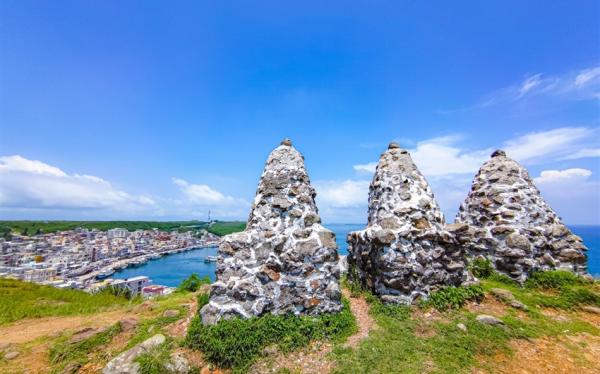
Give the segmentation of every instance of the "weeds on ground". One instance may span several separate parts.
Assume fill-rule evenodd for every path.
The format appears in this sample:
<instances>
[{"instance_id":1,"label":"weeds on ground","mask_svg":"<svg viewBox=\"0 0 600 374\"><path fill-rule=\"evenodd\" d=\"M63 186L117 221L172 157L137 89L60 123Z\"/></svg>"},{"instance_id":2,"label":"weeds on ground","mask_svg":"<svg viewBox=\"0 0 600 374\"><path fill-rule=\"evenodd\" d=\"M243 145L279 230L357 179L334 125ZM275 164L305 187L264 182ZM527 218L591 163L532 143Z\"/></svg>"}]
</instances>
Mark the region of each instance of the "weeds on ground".
<instances>
[{"instance_id":1,"label":"weeds on ground","mask_svg":"<svg viewBox=\"0 0 600 374\"><path fill-rule=\"evenodd\" d=\"M140 373L147 374L167 374L171 373L166 367L170 359L170 354L173 342L169 340L164 343L139 356L135 361L140 364Z\"/></svg>"},{"instance_id":2,"label":"weeds on ground","mask_svg":"<svg viewBox=\"0 0 600 374\"><path fill-rule=\"evenodd\" d=\"M139 302L139 299L128 300L124 297L116 296L109 293L90 294L83 291L70 289L59 289L51 286L39 285L34 283L8 279L0 279L0 325L26 318L35 318L49 316L62 316L94 313L115 307L128 305Z\"/></svg>"},{"instance_id":3,"label":"weeds on ground","mask_svg":"<svg viewBox=\"0 0 600 374\"><path fill-rule=\"evenodd\" d=\"M99 347L108 344L115 336L121 332L121 326L119 322L104 331L97 334L87 339L77 343L71 343L68 337L63 337L56 342L49 350L49 360L54 369L53 371L58 372L62 371L67 365L74 365L78 367L84 364L89 360L88 355Z\"/></svg>"},{"instance_id":4,"label":"weeds on ground","mask_svg":"<svg viewBox=\"0 0 600 374\"><path fill-rule=\"evenodd\" d=\"M333 314L327 314L316 317L303 316L299 317L291 315L285 316L277 316L269 314L257 318L245 319L235 318L221 321L214 326L204 326L198 316L191 323L185 343L188 347L201 350L206 360L219 367L230 368L235 372L245 372L260 355L265 347L271 345L277 345L279 349L285 352L294 350L307 345L314 340L323 340L340 341L356 331L356 321L350 310L347 300L343 300L343 308L341 312Z\"/></svg>"},{"instance_id":5,"label":"weeds on ground","mask_svg":"<svg viewBox=\"0 0 600 374\"><path fill-rule=\"evenodd\" d=\"M428 299L421 302L421 307L427 307L431 306L440 311L445 311L449 309L456 309L460 308L468 301L473 300L479 302L484 298L484 289L479 285L472 285L465 287L458 287L450 286L444 287L437 291L431 293Z\"/></svg>"}]
</instances>

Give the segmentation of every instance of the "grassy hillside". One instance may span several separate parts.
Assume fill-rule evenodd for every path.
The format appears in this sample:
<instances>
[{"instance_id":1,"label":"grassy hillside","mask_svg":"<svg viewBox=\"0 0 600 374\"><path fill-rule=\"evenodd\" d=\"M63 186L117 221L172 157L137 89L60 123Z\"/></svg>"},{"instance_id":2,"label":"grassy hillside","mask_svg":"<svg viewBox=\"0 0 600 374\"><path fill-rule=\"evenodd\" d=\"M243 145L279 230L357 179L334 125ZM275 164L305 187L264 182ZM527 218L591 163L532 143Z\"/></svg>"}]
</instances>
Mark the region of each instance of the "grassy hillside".
<instances>
[{"instance_id":1,"label":"grassy hillside","mask_svg":"<svg viewBox=\"0 0 600 374\"><path fill-rule=\"evenodd\" d=\"M23 281L0 278L0 325L26 318L33 318L49 316L62 316L93 313L111 308L136 302L107 293L92 295L79 290L67 289L59 289L49 286L45 286Z\"/></svg>"},{"instance_id":2,"label":"grassy hillside","mask_svg":"<svg viewBox=\"0 0 600 374\"><path fill-rule=\"evenodd\" d=\"M34 235L40 233L51 233L59 231L73 230L77 228L96 229L103 231L115 228L123 228L130 231L134 231L139 229L148 230L156 228L162 231L167 231L178 230L183 231L206 228L208 223L194 220L190 221L33 221L25 220L23 221L0 221L0 232L5 232L9 231L26 235Z\"/></svg>"},{"instance_id":3,"label":"grassy hillside","mask_svg":"<svg viewBox=\"0 0 600 374\"><path fill-rule=\"evenodd\" d=\"M220 236L243 230L245 226L244 222L232 221L234 222L218 221L212 224L209 229L207 222L194 220L188 221L32 221L28 220L18 221L5 221L0 221L0 236L8 237L12 233L29 236L44 233L51 233L62 231L72 230L77 228L96 229L103 231L115 228L122 228L132 231L140 229L144 230L157 229L164 231L168 231L177 230L181 232L188 231L194 231L202 229L208 229L208 231Z\"/></svg>"},{"instance_id":4,"label":"grassy hillside","mask_svg":"<svg viewBox=\"0 0 600 374\"><path fill-rule=\"evenodd\" d=\"M219 221L212 224L207 230L212 233L216 235L221 236L227 235L235 232L239 232L244 230L246 225L245 222L238 221L228 222L223 222Z\"/></svg>"}]
</instances>

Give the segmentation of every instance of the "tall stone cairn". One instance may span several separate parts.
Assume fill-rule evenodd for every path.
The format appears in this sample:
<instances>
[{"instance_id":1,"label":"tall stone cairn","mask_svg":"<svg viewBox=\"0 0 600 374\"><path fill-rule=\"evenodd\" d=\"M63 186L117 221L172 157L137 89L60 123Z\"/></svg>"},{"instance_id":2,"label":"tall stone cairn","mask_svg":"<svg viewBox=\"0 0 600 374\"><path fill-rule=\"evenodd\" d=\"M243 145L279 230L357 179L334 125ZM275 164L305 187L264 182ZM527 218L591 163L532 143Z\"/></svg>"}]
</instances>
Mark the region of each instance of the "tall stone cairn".
<instances>
[{"instance_id":1,"label":"tall stone cairn","mask_svg":"<svg viewBox=\"0 0 600 374\"><path fill-rule=\"evenodd\" d=\"M559 217L543 199L529 176L528 171L501 150L497 150L491 155L491 159L482 165L473 182L470 193L460 208L455 223L469 225L468 234L471 238L467 246L470 257L482 256L491 260L497 270L519 282L524 282L532 271L558 269L571 271L582 275L587 273L585 248L581 238L573 234L561 221Z\"/></svg>"},{"instance_id":2,"label":"tall stone cairn","mask_svg":"<svg viewBox=\"0 0 600 374\"><path fill-rule=\"evenodd\" d=\"M269 156L260 181L245 231L225 236L219 248L216 275L216 282L212 285L209 303L200 311L203 324L214 324L220 320L238 316L244 318L270 313L279 315L291 313L298 315L317 315L323 313L340 311L342 307L339 280L340 272L335 234L321 226L315 199L316 193L309 180L302 156L287 138Z\"/></svg>"},{"instance_id":3,"label":"tall stone cairn","mask_svg":"<svg viewBox=\"0 0 600 374\"><path fill-rule=\"evenodd\" d=\"M402 149L395 143L391 143L380 159L370 187L368 207L368 227L364 230L350 233L347 238L349 246L348 250L349 276L353 281L357 281L379 296L384 302L409 304L419 298L426 298L430 291L444 285L459 285L467 280L465 256L454 234L445 229L443 215L426 180L417 168L406 150Z\"/></svg>"}]
</instances>

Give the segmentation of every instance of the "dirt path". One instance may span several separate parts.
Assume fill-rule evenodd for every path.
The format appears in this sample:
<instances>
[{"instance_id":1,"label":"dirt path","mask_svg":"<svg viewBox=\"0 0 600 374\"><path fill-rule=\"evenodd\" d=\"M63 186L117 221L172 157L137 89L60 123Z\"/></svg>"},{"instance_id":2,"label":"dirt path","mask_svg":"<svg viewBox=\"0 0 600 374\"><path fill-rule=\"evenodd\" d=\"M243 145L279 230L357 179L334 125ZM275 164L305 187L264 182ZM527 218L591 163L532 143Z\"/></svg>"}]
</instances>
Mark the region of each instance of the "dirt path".
<instances>
[{"instance_id":1,"label":"dirt path","mask_svg":"<svg viewBox=\"0 0 600 374\"><path fill-rule=\"evenodd\" d=\"M121 310L112 311L81 316L55 317L47 317L36 319L29 319L23 320L4 326L0 327L0 341L15 344L20 344L28 342L44 336L53 336L61 333L66 330L70 330L79 329L85 327L103 327L108 326L126 317L131 317L136 314Z\"/></svg>"},{"instance_id":2,"label":"dirt path","mask_svg":"<svg viewBox=\"0 0 600 374\"><path fill-rule=\"evenodd\" d=\"M347 289L343 289L343 295L350 300L350 308L357 321L358 332L348 338L345 345L352 348L356 347L361 340L367 337L370 331L376 323L369 313L369 307L364 297L352 297Z\"/></svg>"},{"instance_id":3,"label":"dirt path","mask_svg":"<svg viewBox=\"0 0 600 374\"><path fill-rule=\"evenodd\" d=\"M330 342L313 342L310 346L305 349L298 351L289 353L285 355L279 352L275 354L271 355L255 364L249 372L254 374L265 373L277 373L283 369L287 369L294 373L299 372L305 374L319 374L328 373L333 370L335 363L327 357L334 347ZM363 297L351 297L350 292L344 289L342 294L350 301L350 308L357 321L358 331L349 337L344 345L347 347L354 348L359 344L361 340L367 337L369 333L375 326L375 322L369 314L369 305Z\"/></svg>"}]
</instances>

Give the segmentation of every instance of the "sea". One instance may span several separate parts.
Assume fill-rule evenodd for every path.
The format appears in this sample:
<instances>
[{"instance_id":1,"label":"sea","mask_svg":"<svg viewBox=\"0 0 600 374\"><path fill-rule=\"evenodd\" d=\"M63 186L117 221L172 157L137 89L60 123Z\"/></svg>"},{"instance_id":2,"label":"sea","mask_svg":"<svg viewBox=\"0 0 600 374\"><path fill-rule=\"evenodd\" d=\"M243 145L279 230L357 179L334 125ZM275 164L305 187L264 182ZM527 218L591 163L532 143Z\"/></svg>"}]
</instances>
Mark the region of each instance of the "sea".
<instances>
[{"instance_id":1,"label":"sea","mask_svg":"<svg viewBox=\"0 0 600 374\"><path fill-rule=\"evenodd\" d=\"M148 262L140 266L123 269L115 273L112 278L124 279L142 275L150 277L153 284L164 285L174 287L178 285L192 273L197 273L202 277L207 276L214 281L216 264L212 262L203 262L207 256L215 256L218 248L199 248L184 252L168 255ZM587 226L573 225L569 228L577 235L583 238L584 243L588 248L588 258L589 272L594 276L600 279L600 226ZM340 255L348 254L347 248L346 237L349 232L363 229L365 224L330 224L325 226L335 232Z\"/></svg>"}]
</instances>

